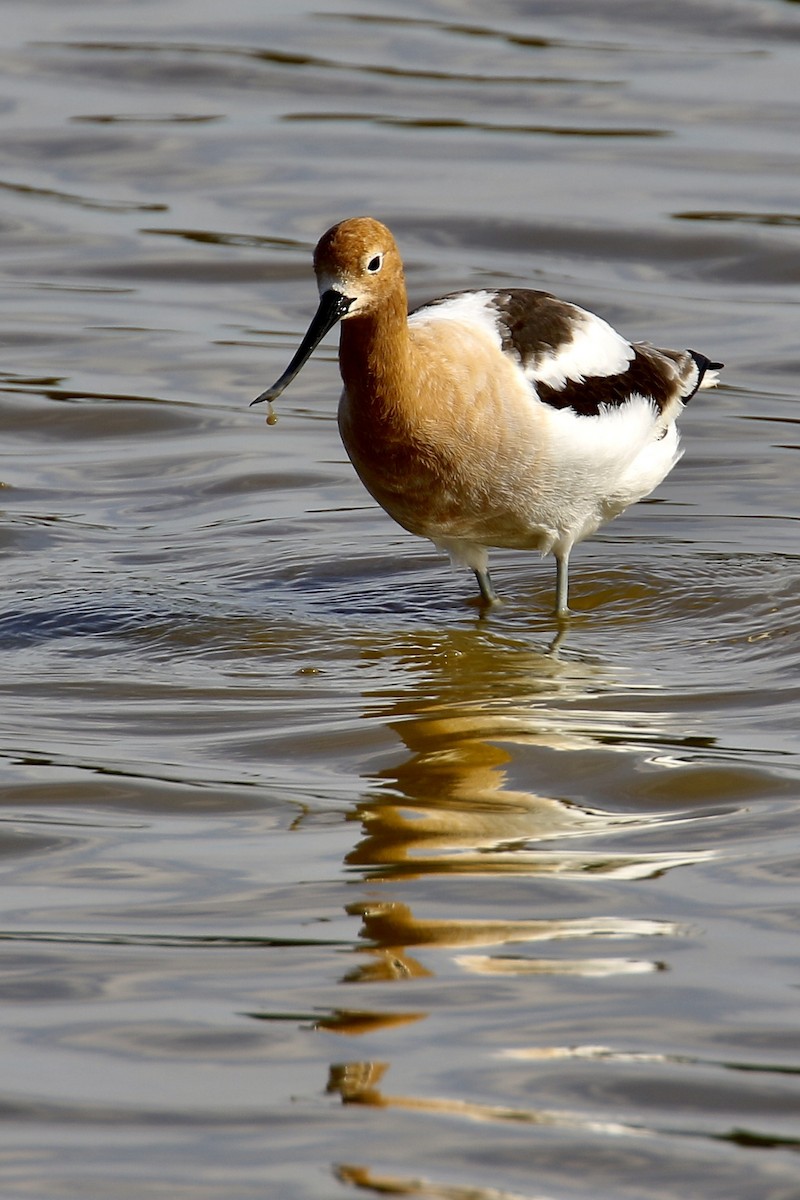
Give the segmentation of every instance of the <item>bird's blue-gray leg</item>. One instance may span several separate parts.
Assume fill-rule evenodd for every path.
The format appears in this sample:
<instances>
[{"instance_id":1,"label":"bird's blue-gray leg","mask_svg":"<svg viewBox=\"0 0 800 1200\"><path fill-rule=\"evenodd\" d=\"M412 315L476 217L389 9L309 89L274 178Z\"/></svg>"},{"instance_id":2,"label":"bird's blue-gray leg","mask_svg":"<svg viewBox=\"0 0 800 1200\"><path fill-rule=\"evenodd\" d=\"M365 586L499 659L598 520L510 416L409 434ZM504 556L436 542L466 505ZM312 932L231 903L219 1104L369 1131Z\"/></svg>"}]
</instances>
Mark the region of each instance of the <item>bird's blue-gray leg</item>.
<instances>
[{"instance_id":1,"label":"bird's blue-gray leg","mask_svg":"<svg viewBox=\"0 0 800 1200\"><path fill-rule=\"evenodd\" d=\"M556 603L555 612L558 617L563 618L571 615L568 605L568 594L569 584L568 579L569 557L569 550L556 555L557 570L556 581Z\"/></svg>"},{"instance_id":2,"label":"bird's blue-gray leg","mask_svg":"<svg viewBox=\"0 0 800 1200\"><path fill-rule=\"evenodd\" d=\"M474 571L478 584L483 602L489 605L500 603L500 598L494 589L488 569L474 569Z\"/></svg>"}]
</instances>

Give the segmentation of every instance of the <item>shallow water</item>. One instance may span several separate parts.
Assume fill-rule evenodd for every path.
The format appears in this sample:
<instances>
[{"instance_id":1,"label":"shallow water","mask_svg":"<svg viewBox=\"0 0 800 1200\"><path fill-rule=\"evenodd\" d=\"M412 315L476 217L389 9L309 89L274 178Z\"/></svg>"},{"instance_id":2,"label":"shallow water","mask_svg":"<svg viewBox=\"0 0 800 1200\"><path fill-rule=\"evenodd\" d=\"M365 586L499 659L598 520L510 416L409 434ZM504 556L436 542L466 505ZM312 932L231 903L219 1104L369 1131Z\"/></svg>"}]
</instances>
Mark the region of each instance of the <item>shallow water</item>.
<instances>
[{"instance_id":1,"label":"shallow water","mask_svg":"<svg viewBox=\"0 0 800 1200\"><path fill-rule=\"evenodd\" d=\"M797 314L800 261L797 154L800 7L775 0L685 4L523 3L267 2L119 4L8 1L3 8L0 168L2 588L0 1001L2 1048L0 1192L5 1200L235 1200L400 1195L440 1200L563 1200L684 1196L776 1200L800 1197L799 878L800 842ZM699 349L726 362L723 387L698 397L682 419L686 456L656 494L575 551L570 633L553 649L553 562L496 552L492 572L507 603L481 618L473 583L375 509L348 465L336 431L335 339L331 337L281 400L273 428L247 403L283 370L316 304L309 253L329 223L363 211L384 218L399 237L413 302L461 287L529 283L595 308L630 336Z\"/></svg>"}]
</instances>

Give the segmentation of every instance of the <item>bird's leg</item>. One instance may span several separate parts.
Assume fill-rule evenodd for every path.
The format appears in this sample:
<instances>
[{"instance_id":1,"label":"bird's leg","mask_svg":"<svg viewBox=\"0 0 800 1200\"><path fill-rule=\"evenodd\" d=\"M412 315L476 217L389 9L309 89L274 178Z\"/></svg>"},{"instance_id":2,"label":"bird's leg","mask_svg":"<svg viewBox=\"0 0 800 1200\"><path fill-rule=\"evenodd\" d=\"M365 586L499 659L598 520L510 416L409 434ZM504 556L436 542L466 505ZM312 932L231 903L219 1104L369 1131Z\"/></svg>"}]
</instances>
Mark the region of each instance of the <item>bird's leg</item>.
<instances>
[{"instance_id":1,"label":"bird's leg","mask_svg":"<svg viewBox=\"0 0 800 1200\"><path fill-rule=\"evenodd\" d=\"M556 583L556 601L555 614L562 619L569 617L571 612L568 606L568 593L569 583L568 579L569 559L569 550L556 555L557 570Z\"/></svg>"},{"instance_id":2,"label":"bird's leg","mask_svg":"<svg viewBox=\"0 0 800 1200\"><path fill-rule=\"evenodd\" d=\"M492 605L501 603L500 599L493 586L488 568L473 570L478 584L483 602L488 605Z\"/></svg>"}]
</instances>

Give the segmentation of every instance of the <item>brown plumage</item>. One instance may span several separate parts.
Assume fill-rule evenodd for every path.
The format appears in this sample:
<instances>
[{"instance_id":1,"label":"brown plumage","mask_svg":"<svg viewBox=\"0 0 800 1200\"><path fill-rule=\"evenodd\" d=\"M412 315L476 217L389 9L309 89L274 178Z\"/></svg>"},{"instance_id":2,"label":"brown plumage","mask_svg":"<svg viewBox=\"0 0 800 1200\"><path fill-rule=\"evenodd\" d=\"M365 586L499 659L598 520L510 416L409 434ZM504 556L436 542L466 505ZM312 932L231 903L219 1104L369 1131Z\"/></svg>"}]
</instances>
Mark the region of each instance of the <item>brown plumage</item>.
<instances>
[{"instance_id":1,"label":"brown plumage","mask_svg":"<svg viewBox=\"0 0 800 1200\"><path fill-rule=\"evenodd\" d=\"M292 380L329 328L341 320L339 361L344 387L339 406L339 427L346 450L366 488L394 519L409 531L427 538L474 571L485 603L497 600L489 575L487 549L493 546L553 552L557 561L557 613L567 615L568 561L572 546L654 489L680 457L675 419L698 388L714 385L719 365L692 351L659 350L645 343L630 344L599 317L544 292L520 289L456 293L408 314L402 261L391 232L373 218L343 220L322 236L313 255L321 302L302 344L282 377L253 403L274 400Z\"/></svg>"}]
</instances>

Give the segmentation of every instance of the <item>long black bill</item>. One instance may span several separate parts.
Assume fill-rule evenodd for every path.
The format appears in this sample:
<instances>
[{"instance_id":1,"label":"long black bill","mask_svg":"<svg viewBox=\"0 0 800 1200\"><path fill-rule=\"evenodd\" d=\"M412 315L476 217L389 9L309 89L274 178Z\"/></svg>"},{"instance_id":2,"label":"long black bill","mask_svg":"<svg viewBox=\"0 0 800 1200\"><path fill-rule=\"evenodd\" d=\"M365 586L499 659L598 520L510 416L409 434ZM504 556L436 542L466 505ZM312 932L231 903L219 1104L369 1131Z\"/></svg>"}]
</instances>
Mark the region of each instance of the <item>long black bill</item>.
<instances>
[{"instance_id":1,"label":"long black bill","mask_svg":"<svg viewBox=\"0 0 800 1200\"><path fill-rule=\"evenodd\" d=\"M326 333L345 315L353 303L352 299L333 289L329 289L322 294L317 311L298 349L284 373L272 386L251 402L251 406L264 402L271 402L281 394L300 371Z\"/></svg>"}]
</instances>

